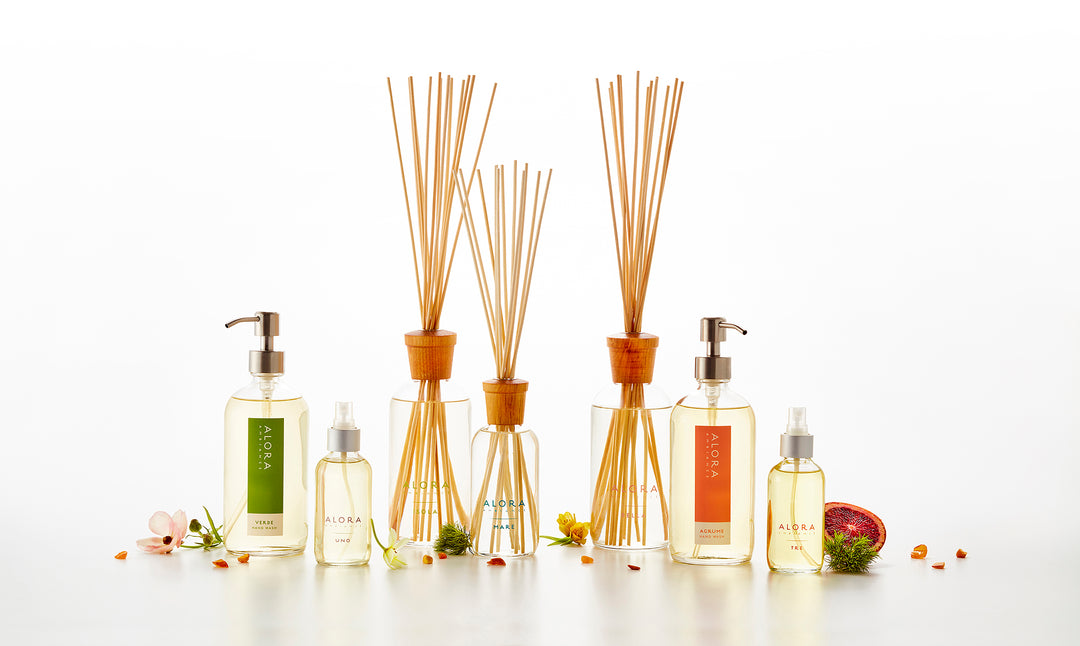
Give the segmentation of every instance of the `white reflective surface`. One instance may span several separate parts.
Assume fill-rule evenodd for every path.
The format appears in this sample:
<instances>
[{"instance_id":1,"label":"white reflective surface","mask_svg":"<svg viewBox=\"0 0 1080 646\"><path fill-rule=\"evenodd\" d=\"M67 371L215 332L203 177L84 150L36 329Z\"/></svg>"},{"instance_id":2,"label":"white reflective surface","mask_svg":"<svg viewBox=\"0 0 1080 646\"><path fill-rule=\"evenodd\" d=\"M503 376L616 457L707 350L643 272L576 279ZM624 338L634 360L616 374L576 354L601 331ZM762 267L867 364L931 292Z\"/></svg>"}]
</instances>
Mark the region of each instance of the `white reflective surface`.
<instances>
[{"instance_id":1,"label":"white reflective surface","mask_svg":"<svg viewBox=\"0 0 1080 646\"><path fill-rule=\"evenodd\" d=\"M93 540L65 556L21 555L9 551L4 564L3 624L6 643L84 643L86 639L181 644L197 635L236 646L301 643L334 645L420 643L535 644L835 644L853 641L881 644L961 642L987 644L1047 643L1075 626L1077 560L1054 563L1009 552L1008 540L971 543L966 561L953 558L954 547L932 547L927 561L912 561L906 553L914 545L886 544L884 559L869 576L770 574L760 552L748 566L698 567L673 563L663 550L633 554L586 548L542 547L534 558L509 559L506 567L489 566L479 557L452 557L422 566L419 552L406 550L407 569L390 572L376 553L368 566L353 568L316 567L311 551L301 557L251 559L251 563L218 570L209 563L221 554L190 551L161 556L131 552L126 562L115 561L102 540ZM929 568L936 556L947 562L944 571ZM581 565L580 554L592 554L595 564ZM628 562L642 567L630 572Z\"/></svg>"}]
</instances>

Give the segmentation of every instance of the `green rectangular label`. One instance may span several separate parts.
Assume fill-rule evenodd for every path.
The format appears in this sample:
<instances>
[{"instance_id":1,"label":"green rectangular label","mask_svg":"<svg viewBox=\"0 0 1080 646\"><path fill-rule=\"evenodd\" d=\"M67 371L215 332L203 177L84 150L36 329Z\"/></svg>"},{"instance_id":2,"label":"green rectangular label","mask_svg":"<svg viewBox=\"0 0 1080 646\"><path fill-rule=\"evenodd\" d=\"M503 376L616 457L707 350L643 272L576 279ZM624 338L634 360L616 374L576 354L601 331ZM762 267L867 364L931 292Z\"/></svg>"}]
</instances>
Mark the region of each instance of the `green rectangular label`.
<instances>
[{"instance_id":1,"label":"green rectangular label","mask_svg":"<svg viewBox=\"0 0 1080 646\"><path fill-rule=\"evenodd\" d=\"M284 418L248 418L248 514L283 514L284 452Z\"/></svg>"}]
</instances>

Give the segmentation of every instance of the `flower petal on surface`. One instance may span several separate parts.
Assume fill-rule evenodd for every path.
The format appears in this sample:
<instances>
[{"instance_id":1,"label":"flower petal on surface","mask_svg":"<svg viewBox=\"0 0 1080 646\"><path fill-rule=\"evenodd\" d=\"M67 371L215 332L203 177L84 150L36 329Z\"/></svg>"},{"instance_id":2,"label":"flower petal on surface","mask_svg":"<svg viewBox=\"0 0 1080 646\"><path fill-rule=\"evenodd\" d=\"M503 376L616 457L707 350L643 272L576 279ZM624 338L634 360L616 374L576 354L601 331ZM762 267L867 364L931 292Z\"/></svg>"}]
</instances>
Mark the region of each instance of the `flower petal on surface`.
<instances>
[{"instance_id":1,"label":"flower petal on surface","mask_svg":"<svg viewBox=\"0 0 1080 646\"><path fill-rule=\"evenodd\" d=\"M164 551L167 546L164 545L161 537L151 537L147 538L138 539L136 543L139 549L151 553L160 553Z\"/></svg>"},{"instance_id":2,"label":"flower petal on surface","mask_svg":"<svg viewBox=\"0 0 1080 646\"><path fill-rule=\"evenodd\" d=\"M172 517L171 522L174 535L185 536L188 531L188 520L185 512L181 510L177 510Z\"/></svg>"},{"instance_id":3,"label":"flower petal on surface","mask_svg":"<svg viewBox=\"0 0 1080 646\"><path fill-rule=\"evenodd\" d=\"M151 532L160 536L170 535L172 527L172 520L166 512L162 511L156 511L149 520L149 528Z\"/></svg>"},{"instance_id":4,"label":"flower petal on surface","mask_svg":"<svg viewBox=\"0 0 1080 646\"><path fill-rule=\"evenodd\" d=\"M171 547L179 547L182 543L188 532L188 522L186 513L181 510L176 511L171 520L172 527L170 532L174 539Z\"/></svg>"}]
</instances>

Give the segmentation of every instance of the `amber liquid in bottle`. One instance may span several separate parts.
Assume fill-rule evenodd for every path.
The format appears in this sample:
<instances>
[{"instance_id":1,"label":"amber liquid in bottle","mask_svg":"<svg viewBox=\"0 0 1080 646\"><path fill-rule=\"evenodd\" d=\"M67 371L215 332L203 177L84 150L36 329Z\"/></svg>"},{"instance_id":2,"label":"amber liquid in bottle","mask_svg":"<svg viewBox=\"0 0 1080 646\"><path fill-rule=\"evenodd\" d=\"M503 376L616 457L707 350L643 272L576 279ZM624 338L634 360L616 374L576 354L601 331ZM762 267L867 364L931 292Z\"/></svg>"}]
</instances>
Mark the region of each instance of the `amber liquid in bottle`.
<instances>
[{"instance_id":1,"label":"amber liquid in bottle","mask_svg":"<svg viewBox=\"0 0 1080 646\"><path fill-rule=\"evenodd\" d=\"M703 380L699 391L685 398L674 406L671 417L670 553L674 561L697 565L745 563L751 558L754 542L754 480L755 416L747 401L729 389L727 381Z\"/></svg>"}]
</instances>

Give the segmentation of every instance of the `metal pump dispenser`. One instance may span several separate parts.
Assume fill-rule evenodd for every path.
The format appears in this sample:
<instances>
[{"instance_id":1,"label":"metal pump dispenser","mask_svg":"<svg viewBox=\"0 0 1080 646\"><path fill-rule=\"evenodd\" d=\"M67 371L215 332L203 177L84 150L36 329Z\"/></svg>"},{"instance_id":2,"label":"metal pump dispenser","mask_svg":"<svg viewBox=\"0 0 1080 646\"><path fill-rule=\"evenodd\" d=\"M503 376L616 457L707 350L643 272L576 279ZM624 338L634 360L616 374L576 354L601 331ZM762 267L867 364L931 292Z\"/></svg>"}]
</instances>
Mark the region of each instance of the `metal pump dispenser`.
<instances>
[{"instance_id":1,"label":"metal pump dispenser","mask_svg":"<svg viewBox=\"0 0 1080 646\"><path fill-rule=\"evenodd\" d=\"M695 376L698 381L709 380L728 381L731 377L731 358L720 356L720 343L726 340L726 330L731 329L746 335L747 331L738 325L727 322L723 317L706 317L701 319L701 325L700 340L707 343L707 356L695 358Z\"/></svg>"},{"instance_id":2,"label":"metal pump dispenser","mask_svg":"<svg viewBox=\"0 0 1080 646\"><path fill-rule=\"evenodd\" d=\"M261 349L249 351L249 370L253 375L284 374L284 352L274 350L274 337L279 335L279 323L280 315L276 312L256 312L255 316L238 318L225 324L226 329L243 322L250 322L255 323L254 331L255 335L261 337Z\"/></svg>"}]
</instances>

